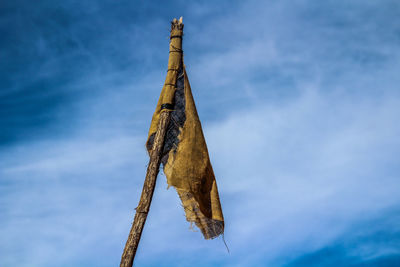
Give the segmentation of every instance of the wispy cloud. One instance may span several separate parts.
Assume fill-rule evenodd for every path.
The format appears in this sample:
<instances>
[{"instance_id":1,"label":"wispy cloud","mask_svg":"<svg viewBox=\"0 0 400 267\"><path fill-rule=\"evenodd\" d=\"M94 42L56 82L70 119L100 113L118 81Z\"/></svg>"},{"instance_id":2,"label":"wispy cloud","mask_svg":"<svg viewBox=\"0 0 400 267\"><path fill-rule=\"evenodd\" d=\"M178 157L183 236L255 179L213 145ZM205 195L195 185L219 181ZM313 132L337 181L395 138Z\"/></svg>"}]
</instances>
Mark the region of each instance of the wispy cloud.
<instances>
[{"instance_id":1,"label":"wispy cloud","mask_svg":"<svg viewBox=\"0 0 400 267\"><path fill-rule=\"evenodd\" d=\"M340 96L324 96L314 92L309 92L290 103L277 107L272 106L254 110L248 113L234 115L223 124L214 125L206 131L212 158L215 164L220 186L226 194L221 196L223 203L233 208L227 210L227 238L231 235L239 242L233 245L232 251L241 251L250 243L261 257L270 260L276 257L287 257L295 249L299 254L328 244L361 220L368 220L380 215L381 211L399 204L398 163L396 156L400 144L395 137L400 133L400 127L393 125L393 121L399 114L398 106L399 100L386 99L378 104L373 100L363 103L355 103Z\"/></svg>"}]
</instances>

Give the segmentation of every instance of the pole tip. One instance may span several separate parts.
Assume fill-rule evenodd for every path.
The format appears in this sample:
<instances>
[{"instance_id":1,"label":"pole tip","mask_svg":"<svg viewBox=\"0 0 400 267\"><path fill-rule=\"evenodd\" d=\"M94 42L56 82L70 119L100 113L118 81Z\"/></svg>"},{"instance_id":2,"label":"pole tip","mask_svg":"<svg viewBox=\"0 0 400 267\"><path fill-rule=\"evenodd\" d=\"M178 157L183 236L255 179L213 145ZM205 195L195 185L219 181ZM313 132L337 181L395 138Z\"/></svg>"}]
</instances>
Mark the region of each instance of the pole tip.
<instances>
[{"instance_id":1,"label":"pole tip","mask_svg":"<svg viewBox=\"0 0 400 267\"><path fill-rule=\"evenodd\" d=\"M180 17L178 21L175 17L171 22L171 30L175 29L180 30L182 30L184 25L183 22L183 17Z\"/></svg>"},{"instance_id":2,"label":"pole tip","mask_svg":"<svg viewBox=\"0 0 400 267\"><path fill-rule=\"evenodd\" d=\"M179 24L177 25L182 24L183 24L183 18L182 15L179 19L178 21L175 17L172 21L173 24Z\"/></svg>"}]
</instances>

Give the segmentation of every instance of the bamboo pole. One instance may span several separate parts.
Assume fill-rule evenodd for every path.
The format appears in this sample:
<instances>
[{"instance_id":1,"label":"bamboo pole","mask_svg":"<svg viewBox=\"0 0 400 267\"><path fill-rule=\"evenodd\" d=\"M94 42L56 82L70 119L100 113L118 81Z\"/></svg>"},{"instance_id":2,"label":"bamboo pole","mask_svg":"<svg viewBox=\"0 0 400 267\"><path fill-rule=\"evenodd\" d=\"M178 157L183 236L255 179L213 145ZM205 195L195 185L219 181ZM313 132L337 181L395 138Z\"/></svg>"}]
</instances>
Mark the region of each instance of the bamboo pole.
<instances>
[{"instance_id":1,"label":"bamboo pole","mask_svg":"<svg viewBox=\"0 0 400 267\"><path fill-rule=\"evenodd\" d=\"M132 267L136 252L147 217L150 207L156 183L156 179L159 171L161 160L161 155L164 143L165 134L170 118L170 110L166 109L162 109L161 111L158 125L154 140L153 147L150 153L150 158L141 196L130 232L121 258L120 267ZM177 70L182 63L182 32L183 26L182 17L178 20L174 19L171 25L171 32L170 53L168 65L168 70ZM164 86L173 86L173 91L176 83L177 73L176 71L168 72ZM170 102L164 103L160 104L170 104Z\"/></svg>"}]
</instances>

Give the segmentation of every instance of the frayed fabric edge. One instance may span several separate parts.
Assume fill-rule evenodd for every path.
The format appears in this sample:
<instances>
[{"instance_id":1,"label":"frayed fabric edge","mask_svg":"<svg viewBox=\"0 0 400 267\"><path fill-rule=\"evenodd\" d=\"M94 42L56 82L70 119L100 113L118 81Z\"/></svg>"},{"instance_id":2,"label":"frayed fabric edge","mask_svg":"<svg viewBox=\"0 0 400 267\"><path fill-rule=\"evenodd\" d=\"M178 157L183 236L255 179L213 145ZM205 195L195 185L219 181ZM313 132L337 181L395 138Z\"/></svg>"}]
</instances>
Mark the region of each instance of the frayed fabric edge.
<instances>
[{"instance_id":1,"label":"frayed fabric edge","mask_svg":"<svg viewBox=\"0 0 400 267\"><path fill-rule=\"evenodd\" d=\"M182 206L185 212L186 219L191 225L192 229L194 224L199 228L203 235L204 239L213 239L221 235L223 235L224 231L224 221L213 219L205 216L201 210L200 211L199 205L192 193L190 192L179 189L173 186L177 192L182 202Z\"/></svg>"}]
</instances>

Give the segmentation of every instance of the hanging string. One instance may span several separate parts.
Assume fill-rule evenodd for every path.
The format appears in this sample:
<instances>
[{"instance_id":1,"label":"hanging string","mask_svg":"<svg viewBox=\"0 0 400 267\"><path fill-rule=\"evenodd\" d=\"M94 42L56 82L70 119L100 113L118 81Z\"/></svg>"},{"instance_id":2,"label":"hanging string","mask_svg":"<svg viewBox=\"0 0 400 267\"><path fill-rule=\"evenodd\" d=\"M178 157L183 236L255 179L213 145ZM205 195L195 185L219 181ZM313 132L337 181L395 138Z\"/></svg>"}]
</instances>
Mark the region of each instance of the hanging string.
<instances>
[{"instance_id":1,"label":"hanging string","mask_svg":"<svg viewBox=\"0 0 400 267\"><path fill-rule=\"evenodd\" d=\"M228 253L230 254L230 251L228 247L224 237L224 233L222 233L222 239L224 243Z\"/></svg>"}]
</instances>

